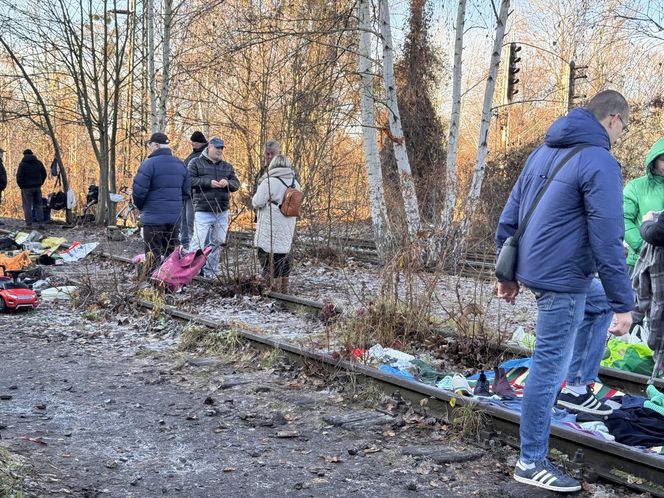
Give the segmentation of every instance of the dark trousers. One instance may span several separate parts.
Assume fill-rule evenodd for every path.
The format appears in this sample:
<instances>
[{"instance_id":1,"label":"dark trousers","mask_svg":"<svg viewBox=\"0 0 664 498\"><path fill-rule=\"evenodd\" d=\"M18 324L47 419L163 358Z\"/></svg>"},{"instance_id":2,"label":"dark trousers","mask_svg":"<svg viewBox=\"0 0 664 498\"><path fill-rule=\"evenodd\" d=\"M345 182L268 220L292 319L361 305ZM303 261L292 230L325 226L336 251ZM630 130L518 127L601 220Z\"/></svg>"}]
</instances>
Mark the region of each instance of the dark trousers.
<instances>
[{"instance_id":1,"label":"dark trousers","mask_svg":"<svg viewBox=\"0 0 664 498\"><path fill-rule=\"evenodd\" d=\"M22 203L26 225L31 226L33 221L32 214L33 206L35 210L37 221L40 225L44 219L41 199L42 197L41 188L37 187L35 188L29 188L21 189Z\"/></svg>"},{"instance_id":2,"label":"dark trousers","mask_svg":"<svg viewBox=\"0 0 664 498\"><path fill-rule=\"evenodd\" d=\"M289 277L291 271L292 261L291 254L286 254L276 253L272 254L268 253L259 247L257 251L258 258L261 264L263 272L263 276L266 278L276 278Z\"/></svg>"},{"instance_id":3,"label":"dark trousers","mask_svg":"<svg viewBox=\"0 0 664 498\"><path fill-rule=\"evenodd\" d=\"M146 257L150 262L152 271L161 266L162 258L166 258L175 248L179 243L178 236L180 228L176 225L145 225L143 228L143 236L145 245Z\"/></svg>"}]
</instances>

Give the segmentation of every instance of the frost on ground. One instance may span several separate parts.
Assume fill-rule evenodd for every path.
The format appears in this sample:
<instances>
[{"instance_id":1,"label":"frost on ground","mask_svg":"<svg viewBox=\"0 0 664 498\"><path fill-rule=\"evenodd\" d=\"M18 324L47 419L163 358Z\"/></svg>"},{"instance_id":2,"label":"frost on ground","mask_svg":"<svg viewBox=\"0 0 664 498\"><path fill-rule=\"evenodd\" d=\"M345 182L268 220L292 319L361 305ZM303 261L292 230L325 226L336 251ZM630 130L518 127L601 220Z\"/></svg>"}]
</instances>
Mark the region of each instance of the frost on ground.
<instances>
[{"instance_id":1,"label":"frost on ground","mask_svg":"<svg viewBox=\"0 0 664 498\"><path fill-rule=\"evenodd\" d=\"M156 497L371 496L400 497L416 492L418 496L528 496L529 489L511 481L510 473L516 457L512 449L495 445L490 450L460 441L455 426L414 412L400 396L385 397L373 388L362 388L350 379L297 367L275 351L262 353L237 344L214 357L193 348L178 350L184 324L126 309L122 314L82 312L68 304L47 303L35 312L0 315L0 448L26 458L11 489L27 491L27 497ZM589 484L583 496L619 496L612 488ZM0 487L8 483L2 476L4 457L0 462Z\"/></svg>"}]
</instances>

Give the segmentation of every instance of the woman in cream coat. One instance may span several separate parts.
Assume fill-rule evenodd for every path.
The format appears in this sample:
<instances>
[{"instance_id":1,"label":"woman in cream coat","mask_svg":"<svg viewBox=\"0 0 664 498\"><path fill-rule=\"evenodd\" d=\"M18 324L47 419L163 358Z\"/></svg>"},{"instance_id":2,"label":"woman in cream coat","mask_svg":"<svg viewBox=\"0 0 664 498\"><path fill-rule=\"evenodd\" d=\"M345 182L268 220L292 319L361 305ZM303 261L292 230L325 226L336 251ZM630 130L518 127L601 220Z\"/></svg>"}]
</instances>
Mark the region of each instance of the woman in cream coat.
<instances>
[{"instance_id":1,"label":"woman in cream coat","mask_svg":"<svg viewBox=\"0 0 664 498\"><path fill-rule=\"evenodd\" d=\"M263 270L264 277L273 282L273 289L279 292L287 293L292 262L291 249L296 223L296 217L287 217L282 214L279 207L287 188L294 182L295 174L291 161L284 155L279 154L270 161L267 174L259 179L259 185L255 194L252 199L253 208L258 210L256 231L254 241ZM299 183L295 180L295 188L300 189Z\"/></svg>"}]
</instances>

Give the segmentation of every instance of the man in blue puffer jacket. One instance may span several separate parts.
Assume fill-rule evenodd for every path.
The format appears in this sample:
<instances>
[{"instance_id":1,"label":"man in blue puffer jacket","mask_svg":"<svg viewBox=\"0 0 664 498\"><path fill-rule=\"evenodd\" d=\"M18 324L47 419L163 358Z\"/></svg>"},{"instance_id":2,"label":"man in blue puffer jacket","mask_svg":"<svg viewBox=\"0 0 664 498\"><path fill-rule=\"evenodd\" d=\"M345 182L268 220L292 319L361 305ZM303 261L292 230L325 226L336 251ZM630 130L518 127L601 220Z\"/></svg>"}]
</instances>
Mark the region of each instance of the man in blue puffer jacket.
<instances>
[{"instance_id":1,"label":"man in blue puffer jacket","mask_svg":"<svg viewBox=\"0 0 664 498\"><path fill-rule=\"evenodd\" d=\"M552 408L554 403L569 410L600 415L611 414L611 408L595 398L590 386L597 377L605 343L607 330L616 335L624 335L630 328L633 297L624 256L623 240L624 228L622 198L623 182L619 164L609 151L627 128L629 108L625 98L616 91L603 91L591 99L586 108L575 109L553 123L547 132L544 143L530 155L501 215L496 237L498 252L508 237L514 235L547 178L558 163L577 145L586 145L561 168L536 207L519 242L516 279L531 289L537 299L538 311L535 348L523 398L520 432L521 454L513 476L518 481L558 492L571 492L581 489L580 483L565 474L547 460ZM498 282L498 295L513 304L519 290L518 282ZM567 386L558 394L564 379Z\"/></svg>"},{"instance_id":2,"label":"man in blue puffer jacket","mask_svg":"<svg viewBox=\"0 0 664 498\"><path fill-rule=\"evenodd\" d=\"M167 136L163 133L158 132L153 134L146 143L149 149L149 155L141 164L133 181L133 202L140 211L140 219L143 226L143 236L146 249L146 254L150 259L153 269L159 265L162 259L170 254L178 243L178 224L182 209L184 197L190 194L191 186L191 181L183 161L172 155Z\"/></svg>"}]
</instances>

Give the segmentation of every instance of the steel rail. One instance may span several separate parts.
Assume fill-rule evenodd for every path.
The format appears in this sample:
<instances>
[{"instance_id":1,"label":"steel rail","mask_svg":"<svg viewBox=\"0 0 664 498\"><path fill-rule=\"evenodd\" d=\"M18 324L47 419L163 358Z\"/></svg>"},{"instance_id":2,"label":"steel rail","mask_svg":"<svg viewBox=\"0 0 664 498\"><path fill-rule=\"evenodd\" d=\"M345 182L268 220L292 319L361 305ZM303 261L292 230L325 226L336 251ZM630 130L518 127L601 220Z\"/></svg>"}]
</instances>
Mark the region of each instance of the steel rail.
<instances>
[{"instance_id":1,"label":"steel rail","mask_svg":"<svg viewBox=\"0 0 664 498\"><path fill-rule=\"evenodd\" d=\"M403 397L408 399L418 408L425 399L428 411L447 420L454 420L456 407L472 405L488 418L487 428L481 433L484 439L496 438L515 447L518 443L520 418L518 414L481 399L470 399L417 382L383 372L374 368L340 359L334 359L331 355L307 350L295 345L286 343L239 329L236 333L257 348L271 350L277 349L301 364L315 364L336 373L340 371L351 372L375 384L388 394L398 391ZM551 430L550 446L567 455L573 465L583 467L589 472L610 482L642 492L648 492L657 497L664 497L664 457L635 450L625 445L596 438L555 424ZM202 325L217 330L226 325L166 305L159 307L162 311L175 318ZM136 305L152 310L154 306L151 302L132 298Z\"/></svg>"}]
</instances>

